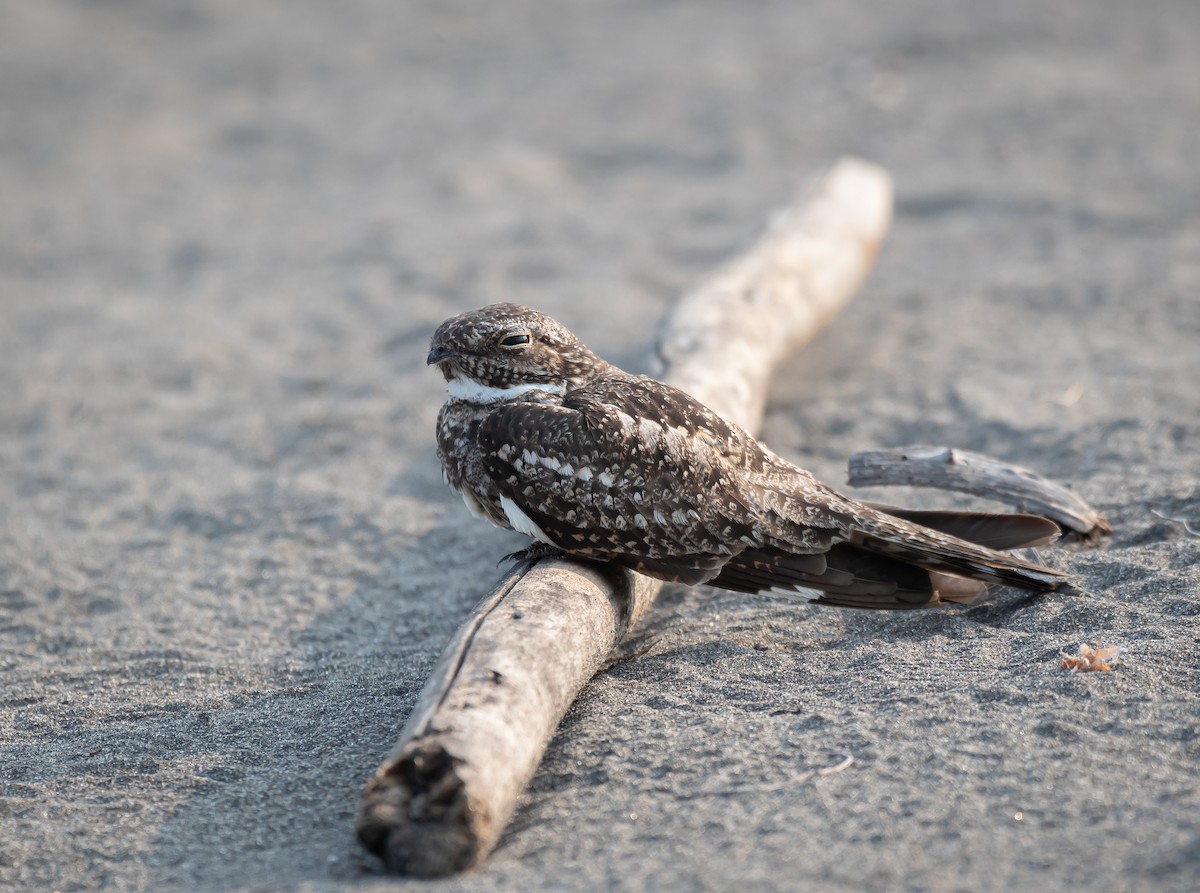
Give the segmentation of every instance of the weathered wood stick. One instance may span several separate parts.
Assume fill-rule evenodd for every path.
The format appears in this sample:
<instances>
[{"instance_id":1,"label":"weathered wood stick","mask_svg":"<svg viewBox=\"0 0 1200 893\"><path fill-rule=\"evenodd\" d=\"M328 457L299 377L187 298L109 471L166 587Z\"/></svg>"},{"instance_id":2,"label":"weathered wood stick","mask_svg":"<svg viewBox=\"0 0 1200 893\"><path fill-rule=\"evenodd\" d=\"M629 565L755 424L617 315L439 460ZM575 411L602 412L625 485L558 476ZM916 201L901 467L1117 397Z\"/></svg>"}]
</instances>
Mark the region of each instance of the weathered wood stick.
<instances>
[{"instance_id":1,"label":"weathered wood stick","mask_svg":"<svg viewBox=\"0 0 1200 893\"><path fill-rule=\"evenodd\" d=\"M1088 541L1112 532L1109 522L1083 499L1065 488L1021 467L1009 465L987 456L948 447L914 446L884 450L855 452L849 459L849 482L851 486L904 485L952 490L1010 503L1018 508L1048 517L1065 529Z\"/></svg>"},{"instance_id":2,"label":"weathered wood stick","mask_svg":"<svg viewBox=\"0 0 1200 893\"><path fill-rule=\"evenodd\" d=\"M698 289L681 299L665 318L655 348L655 376L699 398L713 410L753 432L760 428L771 374L781 360L811 338L835 316L864 281L891 221L892 192L890 180L882 170L855 159L842 159L808 199L776 213L767 232L753 249L725 266Z\"/></svg>"},{"instance_id":3,"label":"weathered wood stick","mask_svg":"<svg viewBox=\"0 0 1200 893\"><path fill-rule=\"evenodd\" d=\"M605 665L613 650L650 607L662 583L626 570L555 558L513 570L479 604L445 650L423 690L393 752L365 788L357 823L359 839L392 870L420 876L444 875L480 864L497 842L562 717L585 683ZM754 431L759 426L771 369L786 353L813 336L850 298L867 275L891 220L892 190L889 176L877 166L844 159L802 201L779 216L759 243L679 303L662 328L656 352L661 364L658 375Z\"/></svg>"}]
</instances>

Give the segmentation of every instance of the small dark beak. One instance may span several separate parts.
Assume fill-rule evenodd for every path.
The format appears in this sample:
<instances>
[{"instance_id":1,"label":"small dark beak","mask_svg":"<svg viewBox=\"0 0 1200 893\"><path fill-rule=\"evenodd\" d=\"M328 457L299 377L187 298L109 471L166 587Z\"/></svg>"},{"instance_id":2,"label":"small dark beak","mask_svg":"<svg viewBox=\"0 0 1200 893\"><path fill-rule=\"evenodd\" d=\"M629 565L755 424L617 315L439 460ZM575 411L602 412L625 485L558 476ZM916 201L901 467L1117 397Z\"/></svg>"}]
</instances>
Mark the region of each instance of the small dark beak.
<instances>
[{"instance_id":1,"label":"small dark beak","mask_svg":"<svg viewBox=\"0 0 1200 893\"><path fill-rule=\"evenodd\" d=\"M456 351L449 347L443 344L436 344L432 346L427 358L427 365L435 365L450 357L459 355Z\"/></svg>"}]
</instances>

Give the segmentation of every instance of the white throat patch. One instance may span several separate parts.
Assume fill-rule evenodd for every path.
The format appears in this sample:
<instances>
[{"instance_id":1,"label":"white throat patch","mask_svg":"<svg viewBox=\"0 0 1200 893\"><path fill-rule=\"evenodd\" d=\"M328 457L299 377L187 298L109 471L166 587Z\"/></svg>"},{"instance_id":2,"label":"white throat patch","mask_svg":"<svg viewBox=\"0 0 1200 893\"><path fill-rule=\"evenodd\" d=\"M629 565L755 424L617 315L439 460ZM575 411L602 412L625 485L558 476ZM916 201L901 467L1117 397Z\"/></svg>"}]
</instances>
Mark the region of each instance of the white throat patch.
<instances>
[{"instance_id":1,"label":"white throat patch","mask_svg":"<svg viewBox=\"0 0 1200 893\"><path fill-rule=\"evenodd\" d=\"M511 400L527 393L540 392L552 395L562 395L565 390L565 382L547 383L529 383L517 384L506 387L494 387L481 384L469 378L453 378L447 382L447 392L450 399L480 404L489 404Z\"/></svg>"}]
</instances>

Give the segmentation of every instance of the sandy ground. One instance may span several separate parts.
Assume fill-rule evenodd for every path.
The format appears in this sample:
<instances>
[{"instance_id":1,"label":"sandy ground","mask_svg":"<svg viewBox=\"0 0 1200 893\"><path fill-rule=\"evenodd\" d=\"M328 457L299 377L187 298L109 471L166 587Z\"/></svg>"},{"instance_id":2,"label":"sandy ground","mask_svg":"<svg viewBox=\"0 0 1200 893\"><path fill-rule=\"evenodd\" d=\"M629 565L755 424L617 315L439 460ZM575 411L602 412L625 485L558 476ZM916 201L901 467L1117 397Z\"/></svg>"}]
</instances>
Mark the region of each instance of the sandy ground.
<instances>
[{"instance_id":1,"label":"sandy ground","mask_svg":"<svg viewBox=\"0 0 1200 893\"><path fill-rule=\"evenodd\" d=\"M351 828L361 786L390 746L441 646L519 541L472 520L439 480L430 430L443 386L423 365L427 334L450 313L513 298L556 314L609 358L638 368L650 328L674 297L755 236L770 210L836 157L850 151L887 165L899 186L896 225L868 288L832 327L781 371L764 435L772 446L839 485L852 450L927 441L980 450L1069 481L1113 519L1117 533L1097 551L1055 550L1048 559L1080 574L1092 594L1067 600L1002 597L990 606L912 616L849 613L672 589L646 630L649 653L598 676L567 717L509 832L483 871L421 890L1194 890L1200 882L1199 538L1169 516L1200 526L1200 9L1195 2L604 2L82 2L5 0L0 18L0 890L379 891L405 887L359 850ZM1115 673L1071 675L1058 654L1086 640L1125 649ZM850 768L813 781L799 776L849 756Z\"/></svg>"}]
</instances>

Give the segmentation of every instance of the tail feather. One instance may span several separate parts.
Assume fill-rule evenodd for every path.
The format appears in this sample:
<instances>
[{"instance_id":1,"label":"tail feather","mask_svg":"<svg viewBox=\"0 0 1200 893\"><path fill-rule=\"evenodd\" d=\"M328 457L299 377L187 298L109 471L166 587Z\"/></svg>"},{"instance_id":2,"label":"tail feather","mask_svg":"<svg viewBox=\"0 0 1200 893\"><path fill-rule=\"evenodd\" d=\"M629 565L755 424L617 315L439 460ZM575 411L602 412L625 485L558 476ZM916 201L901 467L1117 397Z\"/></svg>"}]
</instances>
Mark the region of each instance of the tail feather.
<instances>
[{"instance_id":1,"label":"tail feather","mask_svg":"<svg viewBox=\"0 0 1200 893\"><path fill-rule=\"evenodd\" d=\"M916 510L877 504L868 504L872 508L891 516L996 550L1035 547L1051 544L1061 536L1061 530L1056 523L1043 516L1023 513L990 513L959 511Z\"/></svg>"},{"instance_id":2,"label":"tail feather","mask_svg":"<svg viewBox=\"0 0 1200 893\"><path fill-rule=\"evenodd\" d=\"M929 570L1038 591L1053 591L1068 581L1069 577L1064 573L961 538L881 513L878 518L863 524L856 544L871 551L894 557Z\"/></svg>"},{"instance_id":3,"label":"tail feather","mask_svg":"<svg viewBox=\"0 0 1200 893\"><path fill-rule=\"evenodd\" d=\"M852 540L836 544L823 553L824 564L813 561L815 555L790 553L773 547L747 550L728 561L711 585L745 592L794 591L817 603L855 608L914 609L947 602L970 603L986 593L989 584L1004 584L1037 591L1052 591L1068 584L1069 575L997 550L1039 545L1052 541L1059 532L1056 524L1038 516L956 512L938 512L872 507Z\"/></svg>"}]
</instances>

